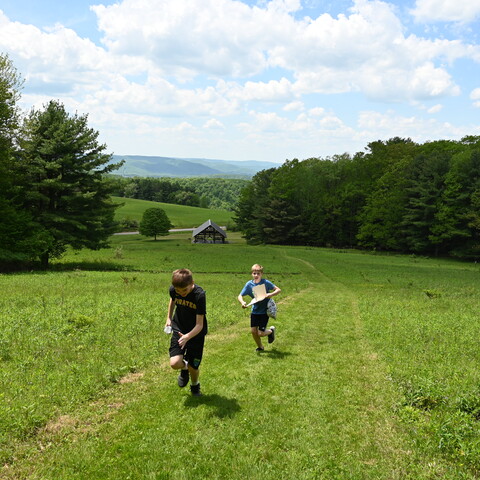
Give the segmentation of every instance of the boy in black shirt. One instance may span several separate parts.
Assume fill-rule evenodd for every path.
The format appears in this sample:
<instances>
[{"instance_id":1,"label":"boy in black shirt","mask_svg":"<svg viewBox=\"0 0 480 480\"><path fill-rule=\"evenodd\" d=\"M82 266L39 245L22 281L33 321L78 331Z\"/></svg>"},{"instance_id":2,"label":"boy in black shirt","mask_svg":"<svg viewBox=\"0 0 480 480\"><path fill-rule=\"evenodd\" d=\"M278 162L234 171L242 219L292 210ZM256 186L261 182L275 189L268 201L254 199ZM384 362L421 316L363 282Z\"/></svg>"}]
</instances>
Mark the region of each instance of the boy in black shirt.
<instances>
[{"instance_id":1,"label":"boy in black shirt","mask_svg":"<svg viewBox=\"0 0 480 480\"><path fill-rule=\"evenodd\" d=\"M170 297L166 325L172 327L173 332L169 351L171 368L181 371L178 380L179 387L185 387L191 378L191 384L190 388L193 395L200 396L199 369L203 353L205 335L208 329L206 315L206 300L205 291L200 287L194 284L192 273L189 269L180 269L174 271L172 275L172 284L169 290Z\"/></svg>"}]
</instances>

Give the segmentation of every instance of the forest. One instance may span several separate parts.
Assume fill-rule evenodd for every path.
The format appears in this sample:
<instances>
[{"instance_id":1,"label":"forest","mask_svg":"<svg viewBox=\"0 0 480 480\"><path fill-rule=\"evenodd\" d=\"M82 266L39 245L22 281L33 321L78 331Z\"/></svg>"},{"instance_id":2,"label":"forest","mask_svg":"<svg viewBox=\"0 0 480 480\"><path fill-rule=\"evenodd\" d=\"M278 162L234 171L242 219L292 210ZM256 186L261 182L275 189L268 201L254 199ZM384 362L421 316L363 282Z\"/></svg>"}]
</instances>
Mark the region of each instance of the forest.
<instances>
[{"instance_id":1,"label":"forest","mask_svg":"<svg viewBox=\"0 0 480 480\"><path fill-rule=\"evenodd\" d=\"M370 142L362 153L336 155L332 157L288 160L279 167L260 171L250 181L220 178L122 178L111 174L122 165L111 163L112 156L105 153L106 146L98 142L99 132L88 127L88 115L70 115L59 101L50 101L40 109L24 114L17 105L23 80L7 56L0 55L0 237L0 263L14 263L40 260L43 267L48 266L49 260L61 256L68 247L98 249L108 245L109 238L117 229L113 214L120 205L111 200L112 195L186 205L234 210L236 226L250 243L301 245L341 248L357 248L424 255L447 256L477 260L480 256L480 136L466 136L459 140L437 140L419 144L406 137Z\"/></svg>"},{"instance_id":2,"label":"forest","mask_svg":"<svg viewBox=\"0 0 480 480\"><path fill-rule=\"evenodd\" d=\"M243 190L235 211L237 225L250 243L263 243L364 249L399 252L420 255L437 255L476 259L480 258L480 136L465 136L460 141L440 140L418 144L408 138L397 138L369 143L363 152L339 155L325 159L317 158L287 161L281 167L262 171L253 177L252 182Z\"/></svg>"},{"instance_id":3,"label":"forest","mask_svg":"<svg viewBox=\"0 0 480 480\"><path fill-rule=\"evenodd\" d=\"M243 179L237 179L218 177L196 177L182 178L162 177L158 178L152 177L141 177L127 178L116 175L110 175L106 178L111 185L115 196L130 198L206 208L227 210L232 211L236 204L243 188L247 186L250 181Z\"/></svg>"}]
</instances>

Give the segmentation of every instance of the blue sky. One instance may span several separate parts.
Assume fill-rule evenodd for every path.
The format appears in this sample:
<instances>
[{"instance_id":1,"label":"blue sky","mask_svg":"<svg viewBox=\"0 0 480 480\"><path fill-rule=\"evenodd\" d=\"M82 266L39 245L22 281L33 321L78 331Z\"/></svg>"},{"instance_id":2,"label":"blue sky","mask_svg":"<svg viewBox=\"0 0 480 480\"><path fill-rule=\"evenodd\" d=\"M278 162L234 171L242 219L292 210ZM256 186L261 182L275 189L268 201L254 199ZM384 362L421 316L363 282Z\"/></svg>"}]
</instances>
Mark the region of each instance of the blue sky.
<instances>
[{"instance_id":1,"label":"blue sky","mask_svg":"<svg viewBox=\"0 0 480 480\"><path fill-rule=\"evenodd\" d=\"M466 135L480 135L480 0L351 0L128 0L106 1L0 0L0 52L7 53L25 81L20 104L25 111L41 107L50 99L60 100L69 111L88 114L89 125L100 132L100 139L111 153L282 162L286 159L320 157L363 151L369 142L399 136L419 142L440 139L459 139Z\"/></svg>"}]
</instances>

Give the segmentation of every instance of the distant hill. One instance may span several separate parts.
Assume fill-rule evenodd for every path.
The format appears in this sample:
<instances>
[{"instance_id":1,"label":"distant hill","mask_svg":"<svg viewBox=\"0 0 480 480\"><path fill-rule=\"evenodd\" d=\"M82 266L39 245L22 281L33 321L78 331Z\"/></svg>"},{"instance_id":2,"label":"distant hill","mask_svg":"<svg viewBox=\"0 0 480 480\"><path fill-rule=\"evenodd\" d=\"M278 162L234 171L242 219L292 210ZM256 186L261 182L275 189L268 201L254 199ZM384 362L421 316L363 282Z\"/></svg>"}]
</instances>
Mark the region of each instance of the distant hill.
<instances>
[{"instance_id":1,"label":"distant hill","mask_svg":"<svg viewBox=\"0 0 480 480\"><path fill-rule=\"evenodd\" d=\"M115 211L115 217L117 221L121 221L125 219L134 220L140 223L145 209L153 207L162 208L166 213L175 228L188 228L197 227L209 219L222 226L226 226L229 231L232 227L233 222L232 219L233 213L229 211L216 209L214 210L203 208L172 204L120 197L112 197L115 202L123 205Z\"/></svg>"},{"instance_id":2,"label":"distant hill","mask_svg":"<svg viewBox=\"0 0 480 480\"><path fill-rule=\"evenodd\" d=\"M183 158L152 156L120 155L113 155L112 161L116 163L123 159L125 163L120 169L114 172L115 174L128 177L136 176L143 177L184 177L207 176L218 176L234 178L250 178L259 171L280 166L280 164L266 161L232 161L211 159L193 158Z\"/></svg>"}]
</instances>

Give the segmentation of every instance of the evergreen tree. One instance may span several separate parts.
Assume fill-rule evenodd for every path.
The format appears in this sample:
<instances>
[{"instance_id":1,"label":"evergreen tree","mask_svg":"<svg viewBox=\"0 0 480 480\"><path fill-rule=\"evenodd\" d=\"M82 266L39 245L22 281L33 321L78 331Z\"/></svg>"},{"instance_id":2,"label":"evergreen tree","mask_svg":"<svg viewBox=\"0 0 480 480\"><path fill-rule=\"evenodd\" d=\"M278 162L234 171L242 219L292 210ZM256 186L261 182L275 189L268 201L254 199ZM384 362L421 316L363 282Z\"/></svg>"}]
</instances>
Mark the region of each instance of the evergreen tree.
<instances>
[{"instance_id":1,"label":"evergreen tree","mask_svg":"<svg viewBox=\"0 0 480 480\"><path fill-rule=\"evenodd\" d=\"M109 164L112 156L104 153L106 146L98 143L98 132L88 127L86 115L69 115L62 104L56 101L51 101L41 110L32 110L25 120L20 141L21 157L16 166L22 180L20 195L25 211L29 212L44 232L43 239L47 243L39 255L43 267L47 267L50 259L60 256L68 246L78 249L84 248L97 249L107 246L108 237L115 231L114 212L119 205L113 204L110 198L111 184L103 180L103 175L118 168L121 164Z\"/></svg>"},{"instance_id":2,"label":"evergreen tree","mask_svg":"<svg viewBox=\"0 0 480 480\"><path fill-rule=\"evenodd\" d=\"M371 156L373 157L382 173L366 200L366 204L359 218L361 223L359 228L358 241L361 246L386 250L404 250L404 239L400 227L404 213L404 209L407 202L406 187L406 174L416 153L417 146L409 139L394 138L386 142L376 142L372 150Z\"/></svg>"},{"instance_id":3,"label":"evergreen tree","mask_svg":"<svg viewBox=\"0 0 480 480\"><path fill-rule=\"evenodd\" d=\"M436 216L436 223L429 238L437 247L439 251L462 257L472 256L478 258L480 251L480 231L478 227L480 223L478 206L480 193L480 140L477 145L469 146L452 158L451 167L446 177L445 190L442 196L442 201Z\"/></svg>"},{"instance_id":4,"label":"evergreen tree","mask_svg":"<svg viewBox=\"0 0 480 480\"><path fill-rule=\"evenodd\" d=\"M265 208L263 215L263 230L268 241L268 243L293 245L299 243L298 235L301 229L300 215L295 207L285 199L279 198L273 198Z\"/></svg>"},{"instance_id":5,"label":"evergreen tree","mask_svg":"<svg viewBox=\"0 0 480 480\"><path fill-rule=\"evenodd\" d=\"M429 146L428 151L419 155L414 159L406 176L406 185L407 203L405 207L401 225L407 251L426 254L431 253L437 253L429 237L436 222L436 217L441 198L445 189L445 177L448 171L451 154L450 149L445 146L443 142L435 142L435 149Z\"/></svg>"},{"instance_id":6,"label":"evergreen tree","mask_svg":"<svg viewBox=\"0 0 480 480\"><path fill-rule=\"evenodd\" d=\"M269 191L273 176L276 169L275 168L259 171L252 179L252 181L241 193L240 199L234 211L235 215L234 219L240 231L242 231L245 237L249 243L266 243L269 241L268 236L264 230L264 225L265 207L269 205L270 200Z\"/></svg>"},{"instance_id":7,"label":"evergreen tree","mask_svg":"<svg viewBox=\"0 0 480 480\"><path fill-rule=\"evenodd\" d=\"M258 236L257 229L257 223L253 215L255 209L254 192L254 185L253 181L246 186L245 186L240 193L239 199L235 208L234 209L234 215L233 219L238 230L242 232L247 241L250 241Z\"/></svg>"},{"instance_id":8,"label":"evergreen tree","mask_svg":"<svg viewBox=\"0 0 480 480\"><path fill-rule=\"evenodd\" d=\"M163 209L154 207L146 209L142 217L140 224L139 231L141 235L148 236L153 236L155 241L157 240L157 235L164 236L168 235L169 231L173 226L170 221L166 213Z\"/></svg>"},{"instance_id":9,"label":"evergreen tree","mask_svg":"<svg viewBox=\"0 0 480 480\"><path fill-rule=\"evenodd\" d=\"M11 266L21 261L29 260L34 257L37 249L45 239L27 212L22 211L20 205L15 201L18 179L15 175L14 168L14 161L17 155L16 146L16 141L18 133L20 112L18 105L23 81L7 55L0 54L0 263L3 267L7 265Z\"/></svg>"}]
</instances>

